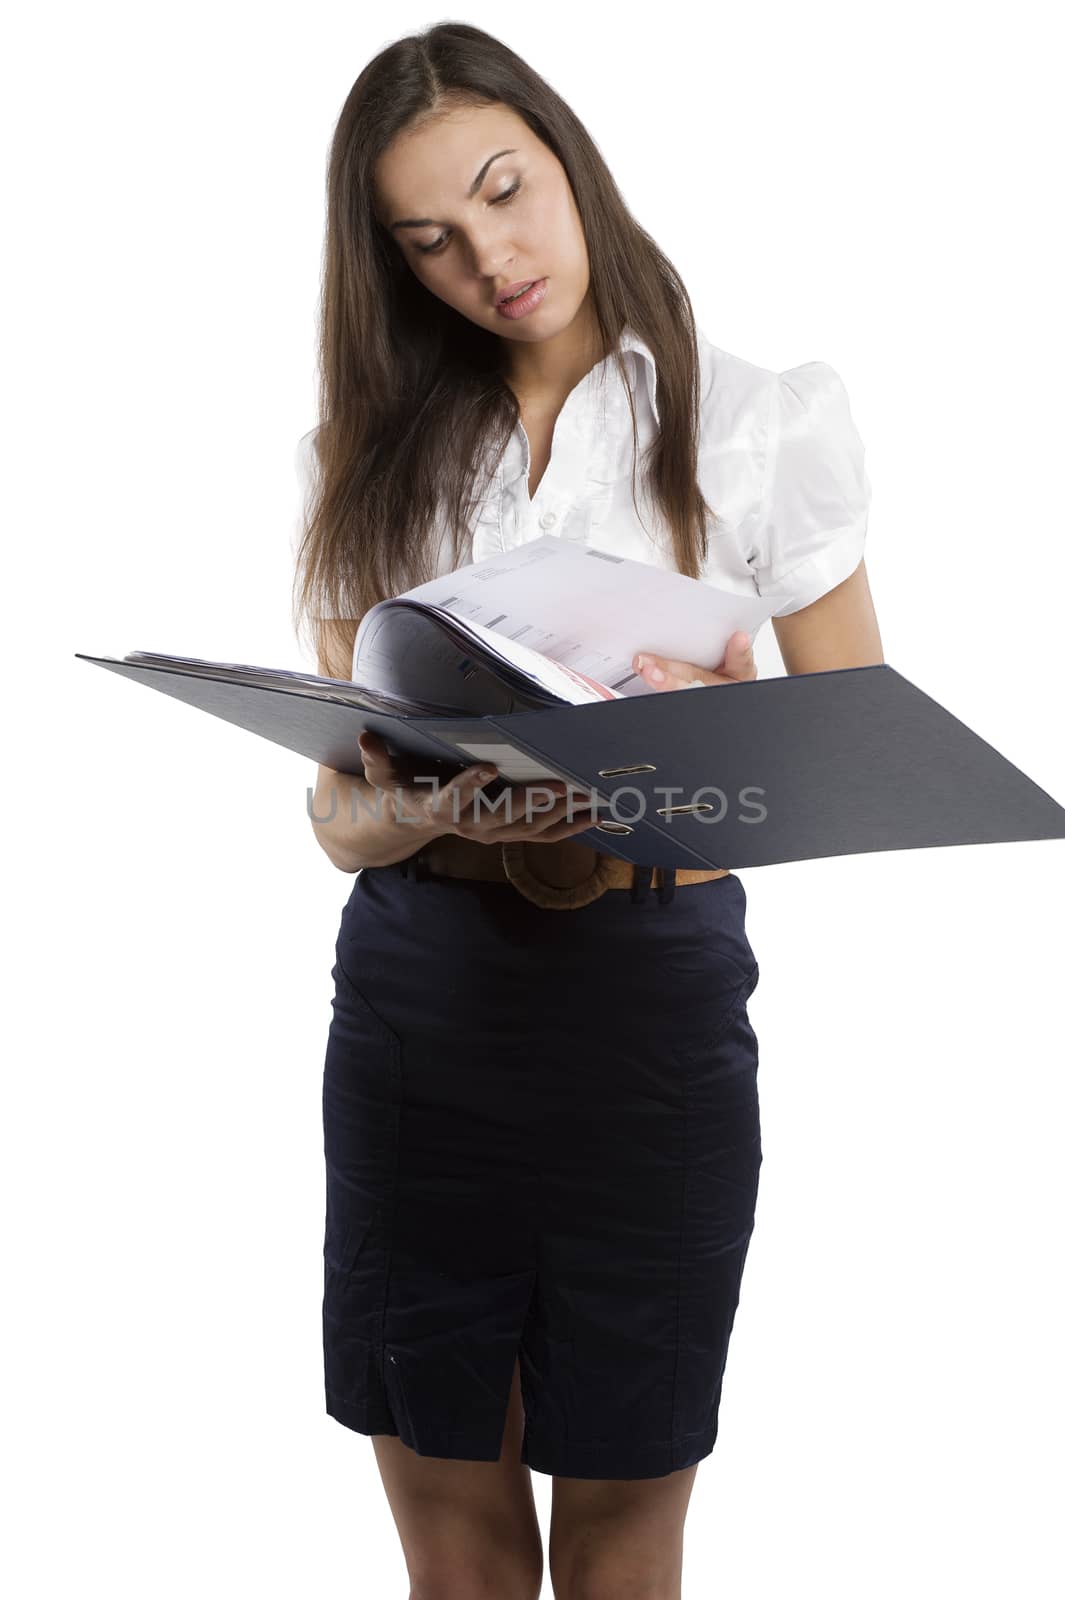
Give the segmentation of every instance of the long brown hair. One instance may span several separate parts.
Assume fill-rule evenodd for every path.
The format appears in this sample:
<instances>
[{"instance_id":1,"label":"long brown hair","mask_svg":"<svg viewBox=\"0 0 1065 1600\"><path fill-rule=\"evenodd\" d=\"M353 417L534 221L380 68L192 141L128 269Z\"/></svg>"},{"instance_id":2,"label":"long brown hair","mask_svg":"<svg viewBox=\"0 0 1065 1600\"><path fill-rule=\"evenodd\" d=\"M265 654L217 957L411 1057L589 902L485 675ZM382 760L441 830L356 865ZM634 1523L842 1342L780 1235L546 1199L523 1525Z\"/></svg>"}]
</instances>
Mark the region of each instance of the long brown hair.
<instances>
[{"instance_id":1,"label":"long brown hair","mask_svg":"<svg viewBox=\"0 0 1065 1600\"><path fill-rule=\"evenodd\" d=\"M473 26L447 21L392 43L365 65L348 94L333 134L327 168L327 218L319 322L317 464L299 538L293 587L295 629L310 619L314 646L322 652L321 617L359 619L373 603L433 577L428 544L434 529L452 533L460 565L469 559L470 512L482 472L493 473L521 414L517 398L503 376L503 341L453 310L419 283L374 211L375 161L404 128L456 105L504 104L517 113L563 165L583 225L589 262L589 295L604 350L613 353L626 324L645 342L656 360L659 430L643 460L646 487L670 531L676 570L695 578L707 551L707 518L716 519L697 483L700 390L697 332L689 297L674 267L630 213L597 147L582 123L554 89L499 40ZM624 361L618 361L633 422L634 459L637 451L636 415Z\"/></svg>"}]
</instances>

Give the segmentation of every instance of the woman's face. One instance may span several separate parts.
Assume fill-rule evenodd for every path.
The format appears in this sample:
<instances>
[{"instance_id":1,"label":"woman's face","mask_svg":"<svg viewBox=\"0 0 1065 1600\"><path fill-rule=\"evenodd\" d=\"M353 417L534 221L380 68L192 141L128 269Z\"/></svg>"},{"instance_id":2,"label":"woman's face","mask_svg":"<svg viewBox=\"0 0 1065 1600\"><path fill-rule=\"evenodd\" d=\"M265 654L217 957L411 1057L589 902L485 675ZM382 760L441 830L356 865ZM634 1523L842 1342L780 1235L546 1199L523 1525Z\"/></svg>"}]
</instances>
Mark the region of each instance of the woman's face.
<instances>
[{"instance_id":1,"label":"woman's face","mask_svg":"<svg viewBox=\"0 0 1065 1600\"><path fill-rule=\"evenodd\" d=\"M529 343L550 339L570 327L585 302L589 283L589 267L583 228L564 167L509 106L458 108L396 138L380 158L375 171L378 215L417 278L433 294L474 323L505 339ZM518 319L504 317L494 304L502 291L535 279L546 279L546 292L537 307Z\"/></svg>"}]
</instances>

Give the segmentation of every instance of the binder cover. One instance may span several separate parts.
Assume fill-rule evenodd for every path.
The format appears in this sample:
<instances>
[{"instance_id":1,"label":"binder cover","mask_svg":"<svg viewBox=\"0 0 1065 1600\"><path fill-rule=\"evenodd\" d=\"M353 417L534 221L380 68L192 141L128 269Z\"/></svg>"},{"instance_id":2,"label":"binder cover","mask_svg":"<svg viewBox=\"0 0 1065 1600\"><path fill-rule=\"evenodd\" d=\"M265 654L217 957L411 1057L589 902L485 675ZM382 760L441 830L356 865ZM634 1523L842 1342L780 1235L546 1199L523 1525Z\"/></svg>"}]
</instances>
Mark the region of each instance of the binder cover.
<instances>
[{"instance_id":1,"label":"binder cover","mask_svg":"<svg viewBox=\"0 0 1065 1600\"><path fill-rule=\"evenodd\" d=\"M487 716L431 717L384 714L301 693L77 652L78 656L185 702L340 772L362 773L357 738L365 728L382 736L395 753L418 758L418 771L447 779L486 756L515 783L552 775L597 794L599 819L574 838L641 866L737 868L876 851L1065 837L1065 808L952 714L887 664Z\"/></svg>"}]
</instances>

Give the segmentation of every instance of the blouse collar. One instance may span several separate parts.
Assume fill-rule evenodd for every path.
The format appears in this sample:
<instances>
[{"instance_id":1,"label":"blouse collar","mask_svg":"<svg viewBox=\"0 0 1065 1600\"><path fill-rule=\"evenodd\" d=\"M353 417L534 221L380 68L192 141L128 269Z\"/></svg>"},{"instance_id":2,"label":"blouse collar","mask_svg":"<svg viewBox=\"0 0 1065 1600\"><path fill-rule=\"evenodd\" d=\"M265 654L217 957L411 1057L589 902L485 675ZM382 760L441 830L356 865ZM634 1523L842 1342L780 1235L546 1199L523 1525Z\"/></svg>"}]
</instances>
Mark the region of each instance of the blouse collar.
<instances>
[{"instance_id":1,"label":"blouse collar","mask_svg":"<svg viewBox=\"0 0 1065 1600\"><path fill-rule=\"evenodd\" d=\"M647 391L656 425L660 423L657 402L657 367L652 353L645 341L626 323L619 340L618 347L620 352L632 351L642 357L647 366Z\"/></svg>"},{"instance_id":2,"label":"blouse collar","mask_svg":"<svg viewBox=\"0 0 1065 1600\"><path fill-rule=\"evenodd\" d=\"M567 475L562 460L572 454L573 481L612 481L613 465L628 409L618 376L612 367L614 354L604 357L572 391L568 429L556 430L552 451L555 478L561 481ZM645 391L656 426L660 425L656 400L657 368L649 346L627 323L618 338L616 354L623 359L631 352L630 371L642 361L645 368ZM497 487L517 481L528 469L528 444L522 428L515 426L493 475Z\"/></svg>"}]
</instances>

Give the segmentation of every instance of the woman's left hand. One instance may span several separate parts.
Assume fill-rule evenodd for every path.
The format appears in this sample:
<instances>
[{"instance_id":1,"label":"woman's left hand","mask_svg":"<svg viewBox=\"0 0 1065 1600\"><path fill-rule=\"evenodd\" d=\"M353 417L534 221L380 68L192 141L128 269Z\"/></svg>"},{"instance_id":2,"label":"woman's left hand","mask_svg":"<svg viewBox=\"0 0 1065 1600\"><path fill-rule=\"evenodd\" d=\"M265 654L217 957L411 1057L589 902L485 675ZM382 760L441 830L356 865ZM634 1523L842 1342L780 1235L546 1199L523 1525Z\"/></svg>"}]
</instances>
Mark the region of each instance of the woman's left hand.
<instances>
[{"instance_id":1,"label":"woman's left hand","mask_svg":"<svg viewBox=\"0 0 1065 1600\"><path fill-rule=\"evenodd\" d=\"M645 682L655 690L670 690L756 679L757 673L752 641L746 633L740 631L731 635L726 646L725 657L716 671L698 667L686 662L671 660L643 652L633 657L633 668L640 672Z\"/></svg>"}]
</instances>

